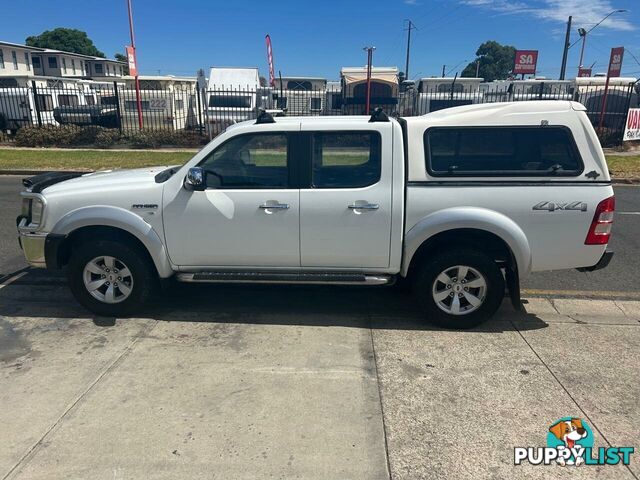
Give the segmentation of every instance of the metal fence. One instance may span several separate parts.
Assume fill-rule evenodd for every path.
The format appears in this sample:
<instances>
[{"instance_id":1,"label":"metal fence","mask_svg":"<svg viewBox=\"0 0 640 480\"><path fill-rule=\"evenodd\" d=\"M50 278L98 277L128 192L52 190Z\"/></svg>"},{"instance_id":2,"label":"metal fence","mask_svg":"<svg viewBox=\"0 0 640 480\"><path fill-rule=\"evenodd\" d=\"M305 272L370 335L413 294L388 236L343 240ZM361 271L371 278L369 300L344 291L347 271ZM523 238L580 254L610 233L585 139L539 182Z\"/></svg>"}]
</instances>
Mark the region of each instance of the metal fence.
<instances>
[{"instance_id":1,"label":"metal fence","mask_svg":"<svg viewBox=\"0 0 640 480\"><path fill-rule=\"evenodd\" d=\"M286 90L261 87L198 89L194 86L168 87L152 82L142 84L139 101L135 90L118 83L79 82L70 86L38 86L35 81L20 87L0 87L0 141L11 141L18 130L28 125L38 127L68 125L79 128L93 125L116 130L125 137L144 131L190 131L211 139L231 124L255 118L262 109L275 115L298 116L316 116L366 114L366 88L352 89L349 96L339 88ZM598 127L604 95L604 86L581 86L571 83L557 84L541 81L529 83L505 82L470 85L453 82L428 85L404 85L402 89L371 86L371 109L380 107L391 115L414 116L456 106L486 103L539 100L575 100L586 106L588 115L594 126ZM603 129L608 143L615 143L621 140L628 109L638 105L638 95L634 85L610 86L603 121Z\"/></svg>"}]
</instances>

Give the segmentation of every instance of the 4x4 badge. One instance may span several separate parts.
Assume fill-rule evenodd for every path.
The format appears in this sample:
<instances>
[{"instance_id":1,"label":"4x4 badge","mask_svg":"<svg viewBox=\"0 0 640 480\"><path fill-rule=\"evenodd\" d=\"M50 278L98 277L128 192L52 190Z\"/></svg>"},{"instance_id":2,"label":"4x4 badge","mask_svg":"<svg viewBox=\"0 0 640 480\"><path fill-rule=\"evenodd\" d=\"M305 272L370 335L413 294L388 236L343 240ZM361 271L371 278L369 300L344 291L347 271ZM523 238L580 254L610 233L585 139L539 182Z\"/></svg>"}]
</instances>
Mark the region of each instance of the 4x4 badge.
<instances>
[{"instance_id":1,"label":"4x4 badge","mask_svg":"<svg viewBox=\"0 0 640 480\"><path fill-rule=\"evenodd\" d=\"M539 210L551 212L558 210L569 210L587 212L587 204L579 201L566 203L551 202L547 201L543 201L533 206L532 210Z\"/></svg>"}]
</instances>

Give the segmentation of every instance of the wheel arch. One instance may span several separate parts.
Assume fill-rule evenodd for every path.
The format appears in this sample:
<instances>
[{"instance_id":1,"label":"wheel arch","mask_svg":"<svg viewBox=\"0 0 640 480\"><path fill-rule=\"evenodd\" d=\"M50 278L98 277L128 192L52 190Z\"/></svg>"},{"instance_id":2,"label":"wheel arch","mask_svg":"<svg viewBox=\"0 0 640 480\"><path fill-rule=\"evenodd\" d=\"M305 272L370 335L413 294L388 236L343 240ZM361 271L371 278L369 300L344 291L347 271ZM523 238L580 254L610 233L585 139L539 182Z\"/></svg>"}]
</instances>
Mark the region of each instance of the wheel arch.
<instances>
[{"instance_id":1,"label":"wheel arch","mask_svg":"<svg viewBox=\"0 0 640 480\"><path fill-rule=\"evenodd\" d=\"M429 254L439 249L454 246L467 246L491 252L497 260L505 261L521 277L531 270L531 250L527 237L519 226L512 220L503 214L491 210L473 207L457 207L436 212L425 217L415 224L406 234L401 276L409 276L418 264Z\"/></svg>"},{"instance_id":2,"label":"wheel arch","mask_svg":"<svg viewBox=\"0 0 640 480\"><path fill-rule=\"evenodd\" d=\"M162 278L166 278L174 274L164 245L160 238L153 228L140 217L127 210L116 207L98 206L96 207L87 207L72 211L58 221L47 238L51 239L45 247L45 255L48 267L59 268L65 265L69 258L72 243L98 235L101 239L112 238L132 242L139 247L147 254L154 265L158 274Z\"/></svg>"}]
</instances>

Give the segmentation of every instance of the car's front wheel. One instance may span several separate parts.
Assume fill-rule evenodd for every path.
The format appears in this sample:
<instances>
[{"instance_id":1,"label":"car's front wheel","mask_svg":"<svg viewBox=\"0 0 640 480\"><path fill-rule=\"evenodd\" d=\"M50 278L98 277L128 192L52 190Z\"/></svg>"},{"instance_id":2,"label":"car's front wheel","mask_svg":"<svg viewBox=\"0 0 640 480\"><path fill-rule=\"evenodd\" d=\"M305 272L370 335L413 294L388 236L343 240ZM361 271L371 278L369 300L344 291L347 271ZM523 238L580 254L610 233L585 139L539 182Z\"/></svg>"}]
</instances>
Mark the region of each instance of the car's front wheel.
<instances>
[{"instance_id":1,"label":"car's front wheel","mask_svg":"<svg viewBox=\"0 0 640 480\"><path fill-rule=\"evenodd\" d=\"M501 270L493 259L478 251L464 248L453 248L437 254L418 272L413 285L415 293L430 322L446 328L462 329L474 327L488 319L497 311L504 297L505 283Z\"/></svg>"},{"instance_id":2,"label":"car's front wheel","mask_svg":"<svg viewBox=\"0 0 640 480\"><path fill-rule=\"evenodd\" d=\"M74 248L67 269L67 276L72 293L78 302L93 313L103 316L127 316L140 309L152 295L157 281L155 269L145 255L134 246L124 242L106 241L85 242Z\"/></svg>"}]
</instances>

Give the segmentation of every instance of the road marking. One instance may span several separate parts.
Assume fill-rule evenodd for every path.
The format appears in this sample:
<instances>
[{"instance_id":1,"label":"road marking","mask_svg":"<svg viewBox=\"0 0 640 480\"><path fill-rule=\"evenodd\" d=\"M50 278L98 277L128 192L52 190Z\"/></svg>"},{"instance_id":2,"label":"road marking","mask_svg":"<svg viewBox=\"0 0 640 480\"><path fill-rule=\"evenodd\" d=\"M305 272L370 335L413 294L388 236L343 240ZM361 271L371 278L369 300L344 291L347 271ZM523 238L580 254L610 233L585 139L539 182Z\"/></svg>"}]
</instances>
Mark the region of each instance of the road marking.
<instances>
[{"instance_id":1,"label":"road marking","mask_svg":"<svg viewBox=\"0 0 640 480\"><path fill-rule=\"evenodd\" d=\"M0 284L0 289L1 289L19 279L28 273L29 272L25 271L13 276L9 278Z\"/></svg>"},{"instance_id":2,"label":"road marking","mask_svg":"<svg viewBox=\"0 0 640 480\"><path fill-rule=\"evenodd\" d=\"M530 295L547 296L553 296L558 295L568 297L595 297L610 298L614 299L619 298L629 298L640 299L640 292L607 291L572 290L555 290L533 289L522 289L520 293L524 296Z\"/></svg>"}]
</instances>

